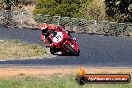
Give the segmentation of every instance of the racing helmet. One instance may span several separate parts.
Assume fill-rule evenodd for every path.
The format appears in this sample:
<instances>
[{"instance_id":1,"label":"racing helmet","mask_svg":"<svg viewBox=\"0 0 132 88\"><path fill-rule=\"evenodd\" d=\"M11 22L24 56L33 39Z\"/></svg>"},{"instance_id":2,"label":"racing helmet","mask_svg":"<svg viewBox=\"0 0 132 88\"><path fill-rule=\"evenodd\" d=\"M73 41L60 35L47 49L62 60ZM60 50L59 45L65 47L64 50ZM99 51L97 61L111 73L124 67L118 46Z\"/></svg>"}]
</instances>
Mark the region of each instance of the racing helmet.
<instances>
[{"instance_id":1,"label":"racing helmet","mask_svg":"<svg viewBox=\"0 0 132 88\"><path fill-rule=\"evenodd\" d=\"M42 30L47 30L48 26L48 24L44 23L40 24L39 25L40 30L44 31Z\"/></svg>"}]
</instances>

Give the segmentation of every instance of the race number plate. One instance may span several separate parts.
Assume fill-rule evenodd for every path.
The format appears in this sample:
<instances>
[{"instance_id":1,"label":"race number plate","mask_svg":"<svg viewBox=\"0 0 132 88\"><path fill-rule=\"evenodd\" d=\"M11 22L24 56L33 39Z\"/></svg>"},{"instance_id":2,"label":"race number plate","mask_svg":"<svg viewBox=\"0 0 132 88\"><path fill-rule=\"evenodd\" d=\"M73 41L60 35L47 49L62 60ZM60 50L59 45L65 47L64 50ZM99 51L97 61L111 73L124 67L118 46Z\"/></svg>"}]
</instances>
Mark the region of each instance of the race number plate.
<instances>
[{"instance_id":1,"label":"race number plate","mask_svg":"<svg viewBox=\"0 0 132 88\"><path fill-rule=\"evenodd\" d=\"M63 36L62 32L57 32L57 34L54 38L53 36L53 42L57 43L61 41L62 41Z\"/></svg>"}]
</instances>

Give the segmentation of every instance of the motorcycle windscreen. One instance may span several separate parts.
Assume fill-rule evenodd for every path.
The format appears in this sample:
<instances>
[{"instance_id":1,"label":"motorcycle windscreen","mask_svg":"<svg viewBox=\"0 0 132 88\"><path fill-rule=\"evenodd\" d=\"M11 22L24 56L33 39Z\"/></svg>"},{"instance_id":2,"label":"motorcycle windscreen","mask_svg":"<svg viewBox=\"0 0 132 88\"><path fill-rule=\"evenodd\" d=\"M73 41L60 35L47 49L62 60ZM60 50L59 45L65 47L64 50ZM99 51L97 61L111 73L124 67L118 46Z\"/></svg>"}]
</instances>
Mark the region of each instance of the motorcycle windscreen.
<instances>
[{"instance_id":1,"label":"motorcycle windscreen","mask_svg":"<svg viewBox=\"0 0 132 88\"><path fill-rule=\"evenodd\" d=\"M58 43L62 41L63 40L63 36L62 32L54 32L53 35L53 41L54 43Z\"/></svg>"}]
</instances>

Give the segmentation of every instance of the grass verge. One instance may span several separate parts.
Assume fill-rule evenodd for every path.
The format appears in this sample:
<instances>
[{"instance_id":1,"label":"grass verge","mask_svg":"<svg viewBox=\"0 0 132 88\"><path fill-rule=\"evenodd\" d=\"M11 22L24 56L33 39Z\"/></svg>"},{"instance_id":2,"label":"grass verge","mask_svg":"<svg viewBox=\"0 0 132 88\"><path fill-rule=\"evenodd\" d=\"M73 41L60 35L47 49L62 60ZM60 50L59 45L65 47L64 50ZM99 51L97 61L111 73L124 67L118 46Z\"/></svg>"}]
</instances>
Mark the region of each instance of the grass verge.
<instances>
[{"instance_id":1,"label":"grass verge","mask_svg":"<svg viewBox=\"0 0 132 88\"><path fill-rule=\"evenodd\" d=\"M75 76L73 75L67 75L53 74L55 75L51 75L50 77L43 76L45 77L38 76L40 77L27 76L21 75L17 77L13 78L4 79L0 79L0 88L132 88L132 83L126 84L86 84L82 86L78 85L75 80Z\"/></svg>"},{"instance_id":2,"label":"grass verge","mask_svg":"<svg viewBox=\"0 0 132 88\"><path fill-rule=\"evenodd\" d=\"M22 42L18 41L20 40L15 40L13 41L0 41L0 59L12 58L27 57L38 56L42 56L42 55L46 54L46 49L36 44L30 44Z\"/></svg>"}]
</instances>

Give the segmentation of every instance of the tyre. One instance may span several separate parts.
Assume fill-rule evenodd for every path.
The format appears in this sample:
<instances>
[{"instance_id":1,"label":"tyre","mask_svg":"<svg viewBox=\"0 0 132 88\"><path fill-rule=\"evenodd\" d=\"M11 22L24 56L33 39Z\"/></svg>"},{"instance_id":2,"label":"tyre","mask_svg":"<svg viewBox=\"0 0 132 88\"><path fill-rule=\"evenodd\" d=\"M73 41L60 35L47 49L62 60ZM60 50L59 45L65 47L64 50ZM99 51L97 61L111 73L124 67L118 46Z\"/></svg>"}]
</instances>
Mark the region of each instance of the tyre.
<instances>
[{"instance_id":1,"label":"tyre","mask_svg":"<svg viewBox=\"0 0 132 88\"><path fill-rule=\"evenodd\" d=\"M66 43L67 44L64 44L65 49L69 52L67 53L73 54L71 55L79 56L79 53L73 49L70 45Z\"/></svg>"}]
</instances>

